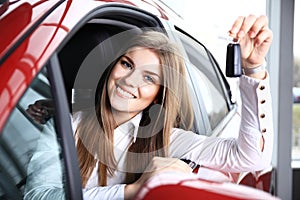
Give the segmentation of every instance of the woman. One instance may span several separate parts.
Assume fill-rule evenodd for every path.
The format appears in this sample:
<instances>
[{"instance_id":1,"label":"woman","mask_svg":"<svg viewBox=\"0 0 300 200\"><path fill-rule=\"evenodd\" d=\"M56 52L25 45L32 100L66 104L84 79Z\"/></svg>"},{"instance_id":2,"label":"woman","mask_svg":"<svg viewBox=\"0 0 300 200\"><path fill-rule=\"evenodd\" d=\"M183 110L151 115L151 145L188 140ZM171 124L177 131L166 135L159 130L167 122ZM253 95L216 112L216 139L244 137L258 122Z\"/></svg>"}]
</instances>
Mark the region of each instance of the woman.
<instances>
[{"instance_id":1,"label":"woman","mask_svg":"<svg viewBox=\"0 0 300 200\"><path fill-rule=\"evenodd\" d=\"M237 18L230 31L230 36L240 40L242 55L242 62L245 74L240 78L240 84L242 103L242 120L238 139L215 138L202 136L189 131L193 120L191 104L188 98L188 91L185 79L185 70L184 63L177 47L173 44L161 33L150 31L137 36L123 50L117 60L109 66L99 81L95 98L95 109L74 113L73 120L76 143L79 159L84 198L91 199L132 199L143 184L148 178L158 173L172 171L191 173L190 167L179 159L186 159L210 168L228 172L254 171L264 169L270 165L273 141L271 103L268 81L268 75L265 69L261 66L272 42L272 33L268 28L268 19L264 16L258 17L250 16Z\"/></svg>"},{"instance_id":2,"label":"woman","mask_svg":"<svg viewBox=\"0 0 300 200\"><path fill-rule=\"evenodd\" d=\"M258 117L257 95L263 95L255 91L260 83L266 84L267 74L265 70L251 70L247 69L260 66L263 62L272 40L272 33L267 27L267 18L263 16L258 18L250 16L246 18L241 17L237 19L230 31L231 36L239 39L242 49L243 65L247 74L241 78L241 87L243 103L243 113L240 134L238 139L208 138L189 132L193 116L190 103L188 97L185 79L184 63L177 48L163 34L156 32L147 32L138 36L126 47L124 52L106 71L99 82L96 95L95 112L77 113L74 118L78 123L76 131L77 148L78 152L85 197L95 198L99 195L106 198L122 198L131 199L146 179L154 174L163 171L177 171L190 172L188 165L175 158L181 158L188 159L205 166L223 171L237 172L262 169L270 164L272 145L272 117L262 122ZM268 123L268 134L262 134L262 123ZM270 100L267 90L266 98Z\"/></svg>"},{"instance_id":3,"label":"woman","mask_svg":"<svg viewBox=\"0 0 300 200\"><path fill-rule=\"evenodd\" d=\"M179 50L168 39L164 34L152 31L137 36L131 41L122 55L114 62L109 66L99 82L97 89L95 107L96 114L90 110L84 113L77 113L75 118L80 121L77 127L75 135L77 140L77 146L81 171L81 175L83 182L83 186L89 188L98 184L88 182L94 169L98 172L99 184L102 186L112 183L121 183L119 182L131 183L137 179L150 161L153 156L167 157L170 140L170 135L174 127L180 127L188 129L192 122L192 109L187 97L188 97L185 79L184 63L180 55L178 55ZM128 126L132 122L134 126L135 136L131 138ZM123 153L128 149L129 154ZM183 97L187 99L180 99ZM95 154L97 158L95 161Z\"/></svg>"}]
</instances>

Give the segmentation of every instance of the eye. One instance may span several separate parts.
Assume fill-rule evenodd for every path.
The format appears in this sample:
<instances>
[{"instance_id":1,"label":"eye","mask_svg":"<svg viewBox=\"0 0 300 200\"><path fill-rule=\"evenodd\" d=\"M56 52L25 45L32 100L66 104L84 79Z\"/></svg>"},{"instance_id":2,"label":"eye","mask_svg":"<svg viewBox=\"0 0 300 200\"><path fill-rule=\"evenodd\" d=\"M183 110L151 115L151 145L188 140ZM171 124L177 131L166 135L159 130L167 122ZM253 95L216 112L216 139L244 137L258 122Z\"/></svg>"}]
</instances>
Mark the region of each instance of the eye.
<instances>
[{"instance_id":1,"label":"eye","mask_svg":"<svg viewBox=\"0 0 300 200\"><path fill-rule=\"evenodd\" d=\"M128 62L124 60L121 60L121 65L124 66L124 67L129 69L130 70L134 69L133 68L133 66Z\"/></svg>"},{"instance_id":2,"label":"eye","mask_svg":"<svg viewBox=\"0 0 300 200\"><path fill-rule=\"evenodd\" d=\"M144 77L146 81L151 83L155 83L155 79L149 75L145 75L145 77Z\"/></svg>"}]
</instances>

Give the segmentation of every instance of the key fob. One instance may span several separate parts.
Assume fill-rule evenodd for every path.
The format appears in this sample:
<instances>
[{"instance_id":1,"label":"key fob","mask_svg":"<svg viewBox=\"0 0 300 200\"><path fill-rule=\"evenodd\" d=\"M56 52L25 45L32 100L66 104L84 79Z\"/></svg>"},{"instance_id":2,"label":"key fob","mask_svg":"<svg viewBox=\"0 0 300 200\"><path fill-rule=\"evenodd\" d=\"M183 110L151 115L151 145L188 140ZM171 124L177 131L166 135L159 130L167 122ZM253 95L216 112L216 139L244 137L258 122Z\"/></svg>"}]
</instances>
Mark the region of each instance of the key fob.
<instances>
[{"instance_id":1,"label":"key fob","mask_svg":"<svg viewBox=\"0 0 300 200\"><path fill-rule=\"evenodd\" d=\"M227 46L226 65L226 76L229 77L238 77L242 75L242 71L241 56L240 44L238 43L229 43Z\"/></svg>"}]
</instances>

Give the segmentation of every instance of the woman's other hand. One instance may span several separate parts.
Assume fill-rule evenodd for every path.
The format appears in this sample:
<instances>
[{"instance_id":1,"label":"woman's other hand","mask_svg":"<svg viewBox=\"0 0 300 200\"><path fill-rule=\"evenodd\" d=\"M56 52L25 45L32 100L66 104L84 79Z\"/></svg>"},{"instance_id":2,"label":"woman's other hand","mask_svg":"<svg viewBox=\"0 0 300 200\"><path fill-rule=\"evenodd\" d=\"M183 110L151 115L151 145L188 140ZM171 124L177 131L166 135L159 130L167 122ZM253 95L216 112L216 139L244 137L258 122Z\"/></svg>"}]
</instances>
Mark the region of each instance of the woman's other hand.
<instances>
[{"instance_id":1,"label":"woman's other hand","mask_svg":"<svg viewBox=\"0 0 300 200\"><path fill-rule=\"evenodd\" d=\"M44 99L46 100L39 100L34 103L29 105L26 111L31 118L36 122L40 124L44 124L53 116L54 110L53 102L52 100L48 100Z\"/></svg>"},{"instance_id":2,"label":"woman's other hand","mask_svg":"<svg viewBox=\"0 0 300 200\"><path fill-rule=\"evenodd\" d=\"M135 183L126 185L125 190L125 199L132 199L146 181L151 177L159 173L170 172L191 173L192 173L192 170L187 163L176 158L175 158L154 157L147 167L145 171L142 175Z\"/></svg>"}]
</instances>

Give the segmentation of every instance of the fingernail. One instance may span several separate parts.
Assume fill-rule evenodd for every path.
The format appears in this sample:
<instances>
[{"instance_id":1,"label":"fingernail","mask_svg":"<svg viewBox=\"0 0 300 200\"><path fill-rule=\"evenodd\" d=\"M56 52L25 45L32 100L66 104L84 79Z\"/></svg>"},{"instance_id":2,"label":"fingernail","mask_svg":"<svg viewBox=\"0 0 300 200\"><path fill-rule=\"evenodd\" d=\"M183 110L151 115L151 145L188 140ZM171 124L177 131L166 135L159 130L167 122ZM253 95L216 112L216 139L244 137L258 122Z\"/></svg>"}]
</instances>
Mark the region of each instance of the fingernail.
<instances>
[{"instance_id":1,"label":"fingernail","mask_svg":"<svg viewBox=\"0 0 300 200\"><path fill-rule=\"evenodd\" d=\"M251 31L249 33L250 38L254 38L256 36L255 32Z\"/></svg>"},{"instance_id":2,"label":"fingernail","mask_svg":"<svg viewBox=\"0 0 300 200\"><path fill-rule=\"evenodd\" d=\"M245 35L244 31L241 30L238 34L239 37L243 37Z\"/></svg>"},{"instance_id":3,"label":"fingernail","mask_svg":"<svg viewBox=\"0 0 300 200\"><path fill-rule=\"evenodd\" d=\"M233 33L237 33L238 32L238 28L236 27L234 27L228 32Z\"/></svg>"}]
</instances>

